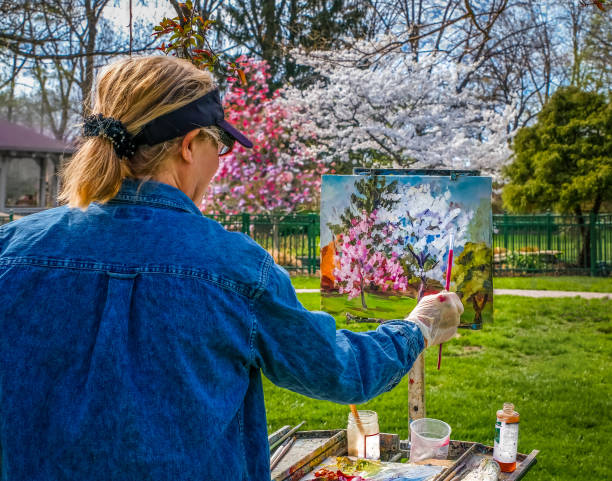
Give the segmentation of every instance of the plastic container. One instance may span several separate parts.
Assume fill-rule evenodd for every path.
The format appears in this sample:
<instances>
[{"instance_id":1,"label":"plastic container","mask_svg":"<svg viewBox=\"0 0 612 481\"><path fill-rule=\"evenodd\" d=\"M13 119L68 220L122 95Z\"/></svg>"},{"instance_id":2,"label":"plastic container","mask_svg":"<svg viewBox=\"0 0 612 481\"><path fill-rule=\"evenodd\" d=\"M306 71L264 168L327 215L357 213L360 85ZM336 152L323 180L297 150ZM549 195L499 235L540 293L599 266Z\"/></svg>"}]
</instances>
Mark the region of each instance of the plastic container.
<instances>
[{"instance_id":1,"label":"plastic container","mask_svg":"<svg viewBox=\"0 0 612 481\"><path fill-rule=\"evenodd\" d=\"M358 411L360 423L357 423L352 413L349 414L348 418L347 435L348 455L363 458L378 460L380 457L380 442L378 418L376 411Z\"/></svg>"},{"instance_id":2,"label":"plastic container","mask_svg":"<svg viewBox=\"0 0 612 481\"><path fill-rule=\"evenodd\" d=\"M504 403L503 409L497 411L497 418L495 428L495 434L493 458L500 466L502 472L513 472L516 468L516 460L518 440L519 420L519 413L515 411L513 403Z\"/></svg>"},{"instance_id":3,"label":"plastic container","mask_svg":"<svg viewBox=\"0 0 612 481\"><path fill-rule=\"evenodd\" d=\"M429 418L423 418L410 422L410 462L417 462L426 459L446 459L448 455L449 444L450 440L451 428L448 424L440 420Z\"/></svg>"}]
</instances>

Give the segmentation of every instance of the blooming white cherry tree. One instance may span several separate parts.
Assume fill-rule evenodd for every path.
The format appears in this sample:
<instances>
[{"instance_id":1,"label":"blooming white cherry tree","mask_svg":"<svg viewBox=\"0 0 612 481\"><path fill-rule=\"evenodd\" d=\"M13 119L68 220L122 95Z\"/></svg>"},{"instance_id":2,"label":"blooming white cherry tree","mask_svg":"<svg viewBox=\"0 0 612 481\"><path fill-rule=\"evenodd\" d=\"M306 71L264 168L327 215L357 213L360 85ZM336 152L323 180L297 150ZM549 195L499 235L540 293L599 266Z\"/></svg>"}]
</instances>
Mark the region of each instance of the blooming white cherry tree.
<instances>
[{"instance_id":1,"label":"blooming white cherry tree","mask_svg":"<svg viewBox=\"0 0 612 481\"><path fill-rule=\"evenodd\" d=\"M388 290L399 291L405 290L407 286L407 279L399 262L397 254L386 255L374 240L373 232L377 223L377 211L368 214L364 211L360 219L354 217L351 221L351 226L347 232L338 235L339 267L333 271L341 294L347 294L349 300L360 295L363 309L367 309L365 297L365 289L375 287L385 292Z\"/></svg>"},{"instance_id":2,"label":"blooming white cherry tree","mask_svg":"<svg viewBox=\"0 0 612 481\"><path fill-rule=\"evenodd\" d=\"M447 266L449 239L450 234L454 233L454 243L455 249L463 247L466 241L467 226L473 215L472 211L464 212L450 201L451 194L449 190L442 192L435 192L431 184L422 184L417 186L403 185L398 188L397 193L391 194L396 202L392 210L387 210L379 212L379 221L386 221L395 226L386 242L394 256L405 264L414 266L420 281L418 300L423 296L429 278L443 280Z\"/></svg>"},{"instance_id":3,"label":"blooming white cherry tree","mask_svg":"<svg viewBox=\"0 0 612 481\"><path fill-rule=\"evenodd\" d=\"M295 55L297 62L311 66L322 79L307 89L286 88L283 93L284 100L292 106L300 106L304 120L315 120L317 137L340 162L352 161L364 165L369 160L385 160L387 165L398 167L479 169L489 173L496 173L510 155L508 126L513 108L494 106L481 101L476 92L460 84L470 67L444 61L434 56L423 57L416 63L408 53L398 50L376 55L381 46L390 44L386 38L374 43L360 42L349 50L338 50Z\"/></svg>"}]
</instances>

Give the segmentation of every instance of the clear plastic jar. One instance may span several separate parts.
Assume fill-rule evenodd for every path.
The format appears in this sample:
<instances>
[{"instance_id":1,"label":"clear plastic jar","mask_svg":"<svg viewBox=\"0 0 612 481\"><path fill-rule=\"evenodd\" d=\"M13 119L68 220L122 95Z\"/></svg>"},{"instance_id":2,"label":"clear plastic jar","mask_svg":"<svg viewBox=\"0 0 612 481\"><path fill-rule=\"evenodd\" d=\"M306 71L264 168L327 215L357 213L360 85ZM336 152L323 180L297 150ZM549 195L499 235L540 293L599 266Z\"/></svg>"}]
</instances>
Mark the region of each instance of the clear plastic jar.
<instances>
[{"instance_id":1,"label":"clear plastic jar","mask_svg":"<svg viewBox=\"0 0 612 481\"><path fill-rule=\"evenodd\" d=\"M359 422L356 421L352 413L349 413L347 431L348 455L363 458L377 460L380 458L380 442L378 417L376 412L364 410L365 411L358 411L359 418Z\"/></svg>"}]
</instances>

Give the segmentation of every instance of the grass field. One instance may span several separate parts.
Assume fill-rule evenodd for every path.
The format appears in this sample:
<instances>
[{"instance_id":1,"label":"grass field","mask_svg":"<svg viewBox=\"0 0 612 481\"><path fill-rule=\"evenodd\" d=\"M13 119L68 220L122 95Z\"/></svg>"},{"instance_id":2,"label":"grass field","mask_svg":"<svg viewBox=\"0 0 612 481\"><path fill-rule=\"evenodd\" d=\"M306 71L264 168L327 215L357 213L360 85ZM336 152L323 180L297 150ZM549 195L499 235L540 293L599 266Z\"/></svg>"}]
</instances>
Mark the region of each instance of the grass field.
<instances>
[{"instance_id":1,"label":"grass field","mask_svg":"<svg viewBox=\"0 0 612 481\"><path fill-rule=\"evenodd\" d=\"M550 276L544 277L498 277L494 278L494 288L515 289L554 290L567 291L606 292L612 293L612 277L565 276L554 277Z\"/></svg>"},{"instance_id":2,"label":"grass field","mask_svg":"<svg viewBox=\"0 0 612 481\"><path fill-rule=\"evenodd\" d=\"M539 277L494 277L494 288L517 289L554 290L575 291L600 292L608 292L612 293L612 277L564 276L543 276ZM319 289L319 277L297 276L291 278L295 288L308 288Z\"/></svg>"},{"instance_id":3,"label":"grass field","mask_svg":"<svg viewBox=\"0 0 612 481\"><path fill-rule=\"evenodd\" d=\"M612 394L610 358L612 354L612 325L610 313L611 300L535 299L499 295L495 302L494 322L477 331L460 330L460 337L445 345L441 371L435 371L435 352L430 349L426 357L426 391L427 415L447 421L453 428L452 438L492 444L495 413L505 402L514 402L521 415L519 451L527 453L534 449L540 450L537 464L527 478L531 481L544 480L612 479L612 467L608 460L608 437L612 429L610 413ZM305 429L328 429L345 427L349 410L347 406L313 400L276 387L266 380L264 384L269 431L306 420ZM395 389L359 407L378 411L382 431L399 433L403 440L408 436L407 402L407 381L406 377ZM299 294L300 301L309 309L319 309L319 294ZM364 330L374 326L350 324L352 330ZM344 322L336 322L339 328L347 327Z\"/></svg>"}]
</instances>

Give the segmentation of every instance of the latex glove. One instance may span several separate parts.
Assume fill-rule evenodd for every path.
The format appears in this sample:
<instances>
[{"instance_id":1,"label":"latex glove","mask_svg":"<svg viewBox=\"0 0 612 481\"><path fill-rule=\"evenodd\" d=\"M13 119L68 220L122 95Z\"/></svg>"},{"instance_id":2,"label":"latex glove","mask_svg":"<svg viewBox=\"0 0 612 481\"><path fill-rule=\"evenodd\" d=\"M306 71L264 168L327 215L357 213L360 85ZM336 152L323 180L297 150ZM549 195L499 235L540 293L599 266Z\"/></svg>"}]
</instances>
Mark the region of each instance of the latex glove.
<instances>
[{"instance_id":1,"label":"latex glove","mask_svg":"<svg viewBox=\"0 0 612 481\"><path fill-rule=\"evenodd\" d=\"M426 341L426 346L430 346L443 343L451 339L456 332L460 321L460 315L463 313L464 309L460 299L455 293L447 291L441 291L440 293L432 295L424 296L414 309L405 320L416 323L420 329Z\"/></svg>"}]
</instances>

